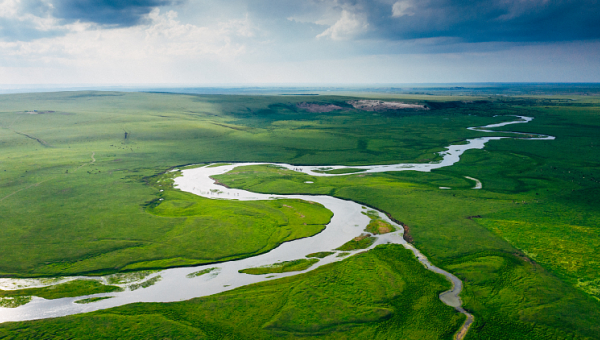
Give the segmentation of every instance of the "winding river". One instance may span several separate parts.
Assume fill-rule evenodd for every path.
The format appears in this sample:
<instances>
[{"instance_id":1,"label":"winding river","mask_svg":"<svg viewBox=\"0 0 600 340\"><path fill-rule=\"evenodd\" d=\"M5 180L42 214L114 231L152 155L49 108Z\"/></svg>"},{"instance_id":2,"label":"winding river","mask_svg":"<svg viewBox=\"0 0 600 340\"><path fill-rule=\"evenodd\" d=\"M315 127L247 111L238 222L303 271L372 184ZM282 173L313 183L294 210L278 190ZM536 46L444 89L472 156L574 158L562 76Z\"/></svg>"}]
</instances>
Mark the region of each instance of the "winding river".
<instances>
[{"instance_id":1,"label":"winding river","mask_svg":"<svg viewBox=\"0 0 600 340\"><path fill-rule=\"evenodd\" d=\"M438 162L426 163L361 166L298 166L276 163L239 163L228 165L199 167L180 171L182 176L175 178L175 187L180 190L213 199L259 200L278 199L301 199L320 203L334 213L331 221L322 232L313 236L284 243L267 253L244 259L202 266L168 269L152 273L142 278L132 279L128 282L120 283L125 291L51 300L34 297L27 303L15 308L0 307L0 322L30 320L64 316L109 308L136 302L169 302L186 300L197 297L212 295L247 285L310 271L327 264L341 260L364 250L352 251L326 257L305 271L259 275L251 275L237 272L242 269L305 258L307 254L328 251L342 253L335 249L363 233L371 218L362 213L367 209L358 203L327 196L261 194L238 189L226 188L215 183L211 176L223 174L239 166L263 164L273 164L313 176L341 176L350 174L331 174L326 171L342 169L360 170L351 174L410 170L426 172L455 164L464 152L471 149L482 149L488 141L506 138L515 138L531 140L553 140L552 136L502 131L505 133L514 133L518 137L485 137L469 139L464 144L447 146L446 151L440 152L442 160ZM443 275L452 282L454 288L439 295L441 300L467 316L467 320L457 335L458 339L463 338L473 320L473 316L464 310L459 295L462 289L462 282L455 276L431 264L423 254L403 239L403 228L390 219L383 212L378 212L381 218L395 227L396 231L378 236L369 249L381 244L393 243L400 244L414 252L415 256L430 270ZM111 277L67 277L50 281L39 279L0 279L0 289L15 289L45 286L77 279L98 280L106 284ZM468 129L483 132L496 132L488 129L514 124L527 123L534 118L517 116L517 120ZM84 304L74 302L79 300L100 297L110 298ZM193 273L212 268L210 273L198 276ZM473 178L478 184L474 189L480 188L481 183Z\"/></svg>"}]
</instances>

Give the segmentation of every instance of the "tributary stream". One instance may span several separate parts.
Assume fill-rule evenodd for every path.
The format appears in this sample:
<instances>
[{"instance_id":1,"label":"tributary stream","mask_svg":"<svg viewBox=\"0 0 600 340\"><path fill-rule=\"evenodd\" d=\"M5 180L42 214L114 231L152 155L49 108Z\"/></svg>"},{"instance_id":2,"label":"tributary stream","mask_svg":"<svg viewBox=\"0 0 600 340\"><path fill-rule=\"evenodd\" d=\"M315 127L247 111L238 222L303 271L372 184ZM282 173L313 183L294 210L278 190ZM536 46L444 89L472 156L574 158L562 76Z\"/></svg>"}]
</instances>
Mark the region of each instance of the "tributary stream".
<instances>
[{"instance_id":1,"label":"tributary stream","mask_svg":"<svg viewBox=\"0 0 600 340\"><path fill-rule=\"evenodd\" d=\"M443 159L439 162L425 163L361 166L300 166L276 163L240 163L217 166L205 166L181 171L181 176L175 178L175 187L180 190L213 199L259 200L280 199L299 199L317 202L334 213L332 219L323 231L313 236L287 242L266 253L244 259L193 267L175 268L158 271L147 276L131 290L131 282L122 284L124 291L50 300L33 296L30 302L15 308L0 307L0 322L30 320L57 317L109 308L137 302L169 302L186 300L197 297L212 295L254 283L290 276L313 270L321 266L344 259L363 250L350 251L348 256L331 255L322 259L305 271L258 275L252 275L238 272L243 269L274 264L278 262L302 259L308 254L328 251L342 253L335 249L363 233L371 218L363 214L367 208L355 202L326 196L260 194L238 189L227 188L217 184L211 177L228 172L237 167L246 165L271 164L315 176L333 176L354 175L358 172L343 174L330 174L322 171L348 168L363 170L357 173L367 173L414 170L425 172L455 164L464 152L471 149L482 149L488 141L511 137L482 137L467 140L464 144L448 146L446 151L439 152ZM396 232L376 236L377 240L368 249L387 243L400 244L414 252L419 261L430 270L443 275L454 284L451 290L440 294L440 299L446 304L467 315L467 321L458 334L462 338L473 319L463 308L459 295L462 289L462 282L455 276L434 266L415 248L403 239L403 228L387 217L385 213L378 212L381 219L396 227ZM56 280L49 284L39 279L0 279L0 289L15 289L44 286L76 279L89 279L107 282L107 277L69 277ZM518 120L468 129L485 132L496 132L488 129L512 124L527 123L534 118L518 116ZM533 134L516 133L520 139L535 140L553 140L552 136ZM79 300L96 297L112 297L107 299L85 304L74 303ZM208 268L217 268L207 274L198 276L192 274ZM145 288L143 282L154 282Z\"/></svg>"}]
</instances>

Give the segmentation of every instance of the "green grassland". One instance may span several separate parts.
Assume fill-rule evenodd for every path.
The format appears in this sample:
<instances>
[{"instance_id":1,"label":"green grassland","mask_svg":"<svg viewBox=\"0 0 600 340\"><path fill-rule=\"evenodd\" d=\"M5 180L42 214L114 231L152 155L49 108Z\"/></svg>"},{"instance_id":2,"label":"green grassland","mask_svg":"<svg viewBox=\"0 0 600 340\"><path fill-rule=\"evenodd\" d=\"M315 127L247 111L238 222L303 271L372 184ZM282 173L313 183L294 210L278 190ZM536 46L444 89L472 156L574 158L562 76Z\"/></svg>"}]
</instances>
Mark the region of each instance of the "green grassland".
<instances>
[{"instance_id":1,"label":"green grassland","mask_svg":"<svg viewBox=\"0 0 600 340\"><path fill-rule=\"evenodd\" d=\"M500 140L490 142L485 149L468 151L455 166L421 174L413 171L317 178L269 166L239 168L217 179L224 184L257 192L323 194L353 200L384 211L407 226L415 245L436 264L463 279L465 308L476 316L466 339L547 339L600 338L599 274L597 249L599 236L600 149L597 134L600 129L600 101L590 97L517 97L469 98L474 103L462 103L451 97L403 96L404 101L428 102L434 109L417 113L342 111L314 114L297 109L293 104L302 101L342 104L351 96L207 96L97 92L60 93L0 96L0 220L0 274L4 276L60 275L67 273L99 273L202 263L258 253L286 240L317 233L330 215L306 202L235 202L203 199L171 189L169 175L160 175L173 166L212 162L257 161L320 165L357 165L431 161L449 144L491 134L464 129L513 119L492 116L518 114L536 117L532 122L498 129L554 135L555 141ZM410 289L413 293L389 299L371 292L382 291L380 280L373 280L368 269L393 261L412 262L388 247L381 247L309 273L176 304L138 304L90 314L35 322L3 324L1 328L8 337L79 337L102 324L106 326L97 337L144 337L255 338L308 336L342 338L449 338L464 319L450 309L436 309L437 297L421 301L428 306L414 309L407 303L420 303L421 293L441 290L432 288L441 277L412 268L408 271L419 284ZM299 282L320 282L333 274L350 279L346 285L333 281L329 287L338 300L332 301L295 294ZM223 237L250 235L238 249L214 243L216 257L207 256L196 241L201 233ZM364 309L353 310L346 302L363 295L378 297ZM253 227L269 225L270 232L239 226L235 217L241 212ZM323 313L335 314L336 320L353 320L347 330L341 321L326 321ZM482 190L474 190L466 175L482 180ZM32 109L56 111L34 116L23 112ZM296 211L316 222L304 225ZM340 315L326 309L339 305ZM320 291L305 288L303 295Z\"/></svg>"},{"instance_id":2,"label":"green grassland","mask_svg":"<svg viewBox=\"0 0 600 340\"><path fill-rule=\"evenodd\" d=\"M387 212L408 226L415 245L437 264L454 273L465 282L464 298L467 309L474 313L476 322L468 338L568 338L574 334L595 338L599 335L600 305L597 300L599 278L597 247L599 243L598 193L600 189L598 174L600 150L595 146L600 125L599 107L529 107L521 107L522 114L536 116L535 120L528 124L505 127L512 130L549 134L558 137L553 141L503 140L489 143L485 149L468 151L456 166L427 173L408 172L355 175L340 177L315 177L261 166L238 168L228 174L219 176L219 180L226 184L259 192L327 194L360 202ZM475 177L484 183L484 190L473 190L464 175ZM441 185L453 190L438 190Z\"/></svg>"},{"instance_id":3,"label":"green grassland","mask_svg":"<svg viewBox=\"0 0 600 340\"><path fill-rule=\"evenodd\" d=\"M189 256L199 248L184 238L191 236L184 227L201 228L193 223L201 218L156 215L146 208L160 197L161 187L147 181L176 165L216 161L282 161L296 163L386 163L398 161L423 161L435 158L435 153L450 142L483 134L464 130L465 126L496 122L503 119L456 114L409 114L398 116L349 110L337 113L315 114L296 109L293 102L310 100L339 102L349 98L339 97L286 97L283 105L281 97L207 96L98 92L64 92L58 93L11 95L0 96L0 148L0 217L2 221L0 232L0 273L4 276L45 276L90 273L101 274L124 270L198 264L216 260ZM223 259L240 253L251 254L271 248L273 241L219 256ZM214 223L237 224L234 218L224 220L222 214L211 222L216 230L225 230ZM185 201L182 195L165 192L164 197ZM208 203L230 207L230 213L238 207L237 203ZM266 207L257 218L256 222L273 211ZM34 109L53 112L41 114L27 114Z\"/></svg>"},{"instance_id":4,"label":"green grassland","mask_svg":"<svg viewBox=\"0 0 600 340\"><path fill-rule=\"evenodd\" d=\"M15 339L37 338L118 339L144 338L149 339L182 338L207 339L284 339L307 338L330 339L451 339L454 332L464 320L464 316L442 303L438 298L439 293L449 288L450 284L442 277L426 270L414 257L411 252L398 245L386 245L333 264L324 266L308 273L245 287L216 295L183 302L134 304L97 312L30 322L0 324L0 337Z\"/></svg>"}]
</instances>

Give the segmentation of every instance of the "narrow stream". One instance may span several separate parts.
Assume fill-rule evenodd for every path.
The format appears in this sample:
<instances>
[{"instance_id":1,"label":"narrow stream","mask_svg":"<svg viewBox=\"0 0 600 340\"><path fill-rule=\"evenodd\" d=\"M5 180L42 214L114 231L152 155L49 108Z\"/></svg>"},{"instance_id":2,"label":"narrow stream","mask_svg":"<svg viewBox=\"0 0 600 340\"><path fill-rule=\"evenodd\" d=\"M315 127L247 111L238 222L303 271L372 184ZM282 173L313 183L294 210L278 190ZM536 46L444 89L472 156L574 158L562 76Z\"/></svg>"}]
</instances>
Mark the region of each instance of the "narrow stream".
<instances>
[{"instance_id":1,"label":"narrow stream","mask_svg":"<svg viewBox=\"0 0 600 340\"><path fill-rule=\"evenodd\" d=\"M455 164L464 152L471 149L482 149L488 141L511 137L482 137L467 140L465 144L448 146L446 151L439 152L443 159L438 162L424 163L363 166L298 166L276 163L240 163L215 167L206 166L187 170L181 170L182 176L175 178L175 187L180 190L213 199L259 200L278 199L300 199L319 203L334 213L331 221L321 233L313 236L284 243L267 253L244 259L202 266L168 269L152 273L146 277L120 284L125 291L49 300L33 296L30 302L15 308L0 307L0 322L30 320L64 316L109 308L136 302L163 302L182 301L197 297L212 295L254 283L290 276L309 271L330 263L340 261L363 250L350 251L346 257L335 249L363 233L370 220L364 213L367 209L358 203L327 196L261 194L238 189L226 188L215 183L211 176L223 174L239 166L263 164L273 164L313 176L339 176L351 174L331 174L326 171L342 169L361 169L353 174L410 170L426 172ZM457 335L458 340L464 337L474 317L464 310L459 295L462 289L462 282L455 276L431 264L425 256L403 239L403 227L390 220L383 212L378 212L380 218L397 228L395 232L377 236L377 240L369 249L381 244L395 243L413 251L418 260L430 270L443 275L454 285L452 289L439 295L441 300L467 316L467 320ZM329 251L339 253L327 256L305 271L259 275L251 275L237 272L242 269L267 265L283 261L302 259L308 254ZM0 289L15 289L46 286L76 279L99 280L105 284L110 277L68 277L52 281L37 279L0 279ZM485 132L496 132L488 129L512 124L527 123L534 118L518 116L518 120L468 129ZM551 140L555 137L536 134L515 133L519 139L536 140ZM112 297L87 304L74 303L79 300L98 297ZM215 267L209 274L194 277L193 273ZM132 282L136 288L132 289Z\"/></svg>"}]
</instances>

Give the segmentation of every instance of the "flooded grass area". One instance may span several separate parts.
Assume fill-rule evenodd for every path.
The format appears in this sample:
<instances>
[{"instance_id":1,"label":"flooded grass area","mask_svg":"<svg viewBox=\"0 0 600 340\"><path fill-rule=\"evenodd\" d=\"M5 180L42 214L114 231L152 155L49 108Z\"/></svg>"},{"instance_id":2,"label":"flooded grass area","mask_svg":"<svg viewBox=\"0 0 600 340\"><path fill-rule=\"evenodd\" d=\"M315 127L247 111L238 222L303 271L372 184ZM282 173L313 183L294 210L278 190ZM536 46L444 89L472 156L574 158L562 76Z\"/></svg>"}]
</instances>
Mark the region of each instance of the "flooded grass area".
<instances>
[{"instance_id":1,"label":"flooded grass area","mask_svg":"<svg viewBox=\"0 0 600 340\"><path fill-rule=\"evenodd\" d=\"M163 278L159 275L158 275L139 283L130 284L128 287L130 291L134 291L141 288L146 288L151 286L155 284Z\"/></svg>"},{"instance_id":2,"label":"flooded grass area","mask_svg":"<svg viewBox=\"0 0 600 340\"><path fill-rule=\"evenodd\" d=\"M320 260L317 259L300 259L292 261L283 261L283 262L261 267L249 268L238 271L242 273L254 275L259 275L273 273L282 273L287 272L302 271L307 269Z\"/></svg>"},{"instance_id":3,"label":"flooded grass area","mask_svg":"<svg viewBox=\"0 0 600 340\"><path fill-rule=\"evenodd\" d=\"M78 300L74 301L74 303L83 304L87 304L96 302L112 298L111 296L106 296L102 297L95 297Z\"/></svg>"},{"instance_id":4,"label":"flooded grass area","mask_svg":"<svg viewBox=\"0 0 600 340\"><path fill-rule=\"evenodd\" d=\"M9 298L12 299L23 297L37 296L46 299L57 299L67 297L73 297L101 293L118 292L123 290L121 287L109 284L108 286L96 280L74 280L68 282L44 287L13 290L0 290L0 298L5 299Z\"/></svg>"},{"instance_id":5,"label":"flooded grass area","mask_svg":"<svg viewBox=\"0 0 600 340\"><path fill-rule=\"evenodd\" d=\"M187 278L192 278L201 276L207 274L211 273L216 274L215 271L219 272L218 271L218 268L214 267L210 268L209 268L194 272L186 275Z\"/></svg>"},{"instance_id":6,"label":"flooded grass area","mask_svg":"<svg viewBox=\"0 0 600 340\"><path fill-rule=\"evenodd\" d=\"M333 254L335 253L333 252L319 252L315 253L312 253L305 256L310 258L312 257L317 258L324 258Z\"/></svg>"}]
</instances>

